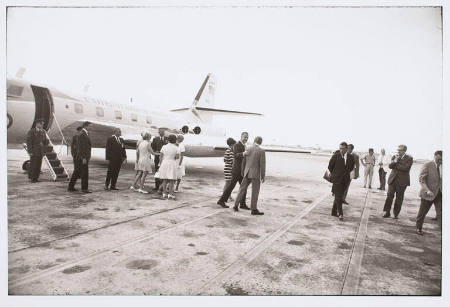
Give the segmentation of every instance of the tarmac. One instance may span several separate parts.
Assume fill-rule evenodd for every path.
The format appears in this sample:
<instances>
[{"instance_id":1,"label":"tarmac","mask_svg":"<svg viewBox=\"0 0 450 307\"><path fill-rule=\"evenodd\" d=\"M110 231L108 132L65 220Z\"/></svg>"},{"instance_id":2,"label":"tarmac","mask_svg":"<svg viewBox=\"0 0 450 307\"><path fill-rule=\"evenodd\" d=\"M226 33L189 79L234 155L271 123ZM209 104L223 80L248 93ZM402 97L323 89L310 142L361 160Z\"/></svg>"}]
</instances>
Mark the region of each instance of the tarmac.
<instances>
[{"instance_id":1,"label":"tarmac","mask_svg":"<svg viewBox=\"0 0 450 307\"><path fill-rule=\"evenodd\" d=\"M103 191L106 168L103 150L96 150L90 165L89 187L94 193L67 192L67 182L53 182L45 165L39 183L30 183L21 167L27 156L24 150L8 148L8 294L13 295L434 295L441 295L441 232L436 222L431 220L435 209L430 210L424 225L424 236L415 234L415 220L420 202L416 183L407 189L399 220L381 218L386 192L362 188L362 179L352 182L347 199L350 205L344 207L344 221L331 216L332 197L330 184L322 179L329 157L300 154L267 154L267 180L262 186L258 208L266 215L253 217L247 210L222 209L216 202L223 188L222 158L187 159L186 175L175 200L162 199L158 194L140 194L129 189L134 177L134 151L127 152L130 159L120 173L118 183L119 191ZM71 158L62 151L60 158L70 172L73 167ZM410 179L415 183L420 165L414 164ZM149 191L154 185L153 176L149 176L146 187ZM374 176L373 187L377 187L378 176Z\"/></svg>"}]
</instances>

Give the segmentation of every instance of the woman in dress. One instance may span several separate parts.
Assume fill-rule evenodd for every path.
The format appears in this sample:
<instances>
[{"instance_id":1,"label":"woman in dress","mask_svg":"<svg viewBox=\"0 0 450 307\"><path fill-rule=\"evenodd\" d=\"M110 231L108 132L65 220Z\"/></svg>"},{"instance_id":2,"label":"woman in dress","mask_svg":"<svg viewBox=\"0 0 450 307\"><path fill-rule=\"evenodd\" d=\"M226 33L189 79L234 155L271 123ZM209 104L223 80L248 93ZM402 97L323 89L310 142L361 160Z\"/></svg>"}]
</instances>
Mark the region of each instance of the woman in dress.
<instances>
[{"instance_id":1,"label":"woman in dress","mask_svg":"<svg viewBox=\"0 0 450 307\"><path fill-rule=\"evenodd\" d=\"M225 183L223 191L225 191L231 182L232 172L232 168L234 160L233 146L237 143L236 142L233 138L228 138L227 141L227 145L230 147L225 151L224 158L224 171ZM233 201L233 200L230 193L229 201Z\"/></svg>"},{"instance_id":2,"label":"woman in dress","mask_svg":"<svg viewBox=\"0 0 450 307\"><path fill-rule=\"evenodd\" d=\"M168 138L169 143L165 145L161 148L160 157L160 166L158 172L159 179L163 179L162 188L163 194L163 198L167 197L169 199L175 199L173 192L174 182L177 178L177 164L176 160L179 156L178 152L178 148L176 145L177 137L171 133ZM169 192L167 195L167 189Z\"/></svg>"},{"instance_id":3,"label":"woman in dress","mask_svg":"<svg viewBox=\"0 0 450 307\"><path fill-rule=\"evenodd\" d=\"M137 174L134 184L129 188L135 190L135 188L139 182L139 187L137 191L141 193L147 194L148 192L144 190L144 186L146 178L149 172L152 172L152 165L151 154L156 155L158 154L152 151L150 140L152 138L150 133L146 132L143 137L143 140L139 144L137 149L137 153L138 161L137 166L138 176Z\"/></svg>"},{"instance_id":4,"label":"woman in dress","mask_svg":"<svg viewBox=\"0 0 450 307\"><path fill-rule=\"evenodd\" d=\"M179 158L176 160L178 168L177 169L177 177L176 186L174 192L177 193L182 177L185 176L185 166L183 162L185 147L183 143L184 139L184 135L179 134L177 137L177 141Z\"/></svg>"}]
</instances>

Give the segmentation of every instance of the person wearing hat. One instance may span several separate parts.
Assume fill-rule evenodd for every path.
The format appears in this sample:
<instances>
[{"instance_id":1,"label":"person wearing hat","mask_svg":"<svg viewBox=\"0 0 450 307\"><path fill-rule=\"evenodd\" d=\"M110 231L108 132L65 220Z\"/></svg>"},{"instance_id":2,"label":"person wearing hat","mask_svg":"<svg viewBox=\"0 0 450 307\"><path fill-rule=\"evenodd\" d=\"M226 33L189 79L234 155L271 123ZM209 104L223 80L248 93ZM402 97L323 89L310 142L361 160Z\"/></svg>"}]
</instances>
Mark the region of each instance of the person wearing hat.
<instances>
[{"instance_id":1,"label":"person wearing hat","mask_svg":"<svg viewBox=\"0 0 450 307\"><path fill-rule=\"evenodd\" d=\"M83 123L82 128L77 139L77 150L74 168L68 187L68 191L74 192L78 190L74 187L78 178L81 177L81 187L83 193L92 193L88 188L88 179L89 173L88 164L91 157L91 143L89 135L88 129L91 123L87 121Z\"/></svg>"},{"instance_id":2,"label":"person wearing hat","mask_svg":"<svg viewBox=\"0 0 450 307\"><path fill-rule=\"evenodd\" d=\"M27 150L30 156L30 164L28 170L28 176L30 180L34 183L39 181L38 179L40 174L41 166L43 157L45 152L44 148L49 142L47 138L46 134L43 128L44 123L43 119L39 118L34 121L34 125L29 131L27 135Z\"/></svg>"}]
</instances>

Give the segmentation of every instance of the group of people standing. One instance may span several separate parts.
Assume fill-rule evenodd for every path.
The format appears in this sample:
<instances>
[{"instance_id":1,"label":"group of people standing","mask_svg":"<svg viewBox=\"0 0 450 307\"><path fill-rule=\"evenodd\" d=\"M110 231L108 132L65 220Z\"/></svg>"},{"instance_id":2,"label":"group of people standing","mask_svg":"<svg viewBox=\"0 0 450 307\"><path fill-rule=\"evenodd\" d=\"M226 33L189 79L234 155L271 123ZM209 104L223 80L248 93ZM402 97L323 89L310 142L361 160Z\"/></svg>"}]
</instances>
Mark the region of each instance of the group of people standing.
<instances>
[{"instance_id":1,"label":"group of people standing","mask_svg":"<svg viewBox=\"0 0 450 307\"><path fill-rule=\"evenodd\" d=\"M413 159L410 155L406 154L407 149L407 145L398 145L397 154L392 157L389 163L382 148L381 154L378 160L380 181L380 185L379 190L385 190L385 177L387 172L384 167L388 167L391 171L388 180L388 189L386 198L383 209L384 213L383 217L387 218L391 216L392 203L394 203L393 211L394 219L398 219L401 209L405 192L410 183L410 170L413 163ZM329 162L328 167L329 176L325 176L332 184L332 192L334 196L334 200L331 214L342 220L343 216L342 204L348 204L346 197L350 184L351 180L359 178L359 156L353 152L354 146L343 141L339 146L339 150L334 153ZM442 198L442 151L436 151L434 154L434 160L424 164L420 172L419 179L421 186L419 194L421 201L420 206L416 220L416 232L421 235L423 234L422 228L425 217L432 205L434 204L436 211L436 219L441 226ZM360 160L365 168L364 175L364 188L371 188L373 170L376 164L376 159L373 149L369 149L368 154L364 155Z\"/></svg>"},{"instance_id":2,"label":"group of people standing","mask_svg":"<svg viewBox=\"0 0 450 307\"><path fill-rule=\"evenodd\" d=\"M182 178L185 174L185 169L183 161L183 155L185 148L183 142L184 138L181 134L177 136L172 134L166 137L165 134L166 129L160 128L158 132L160 134L151 141L151 135L148 131L141 134L142 140L138 141L136 147L135 179L130 188L140 193L148 194L149 192L144 189L145 182L148 174L155 172L155 187L152 191L158 191L164 198L175 199L174 193L178 192L178 188ZM72 138L71 149L74 165L74 170L70 179L68 190L72 192L76 191L75 186L77 179L81 178L82 193L92 193L88 188L88 165L91 154L91 144L88 129L91 124L90 122L84 122L82 126L77 128L77 134ZM105 157L108 162L108 167L104 189L108 191L113 190L119 190L116 185L121 166L126 162L127 158L126 152L120 129L115 129L113 135L107 139L105 153Z\"/></svg>"},{"instance_id":3,"label":"group of people standing","mask_svg":"<svg viewBox=\"0 0 450 307\"><path fill-rule=\"evenodd\" d=\"M227 139L228 148L224 155L224 168L225 184L223 192L217 204L224 208L230 208L226 203L230 199L232 192L238 181L241 184L236 198L234 202L233 211L239 211L239 209L247 210L251 210L251 215L261 215L265 214L257 209L257 205L261 183L265 182L265 172L266 168L265 151L260 146L262 143L262 138L258 136L254 139L254 143L250 146L246 146L249 136L247 132L242 132L238 142L231 138ZM252 191L250 208L246 203L246 197L248 186L252 184Z\"/></svg>"}]
</instances>

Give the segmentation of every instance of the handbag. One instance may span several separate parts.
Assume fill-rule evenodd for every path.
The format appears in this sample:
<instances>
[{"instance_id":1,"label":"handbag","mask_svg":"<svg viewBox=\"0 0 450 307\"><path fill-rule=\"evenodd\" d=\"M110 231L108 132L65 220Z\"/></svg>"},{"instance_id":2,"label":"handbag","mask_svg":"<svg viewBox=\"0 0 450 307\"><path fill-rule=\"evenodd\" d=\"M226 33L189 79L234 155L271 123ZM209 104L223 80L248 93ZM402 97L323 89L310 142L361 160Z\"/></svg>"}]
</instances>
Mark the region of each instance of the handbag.
<instances>
[{"instance_id":1,"label":"handbag","mask_svg":"<svg viewBox=\"0 0 450 307\"><path fill-rule=\"evenodd\" d=\"M331 183L332 182L331 179L331 174L329 170L327 169L324 174L323 177L325 180Z\"/></svg>"}]
</instances>

